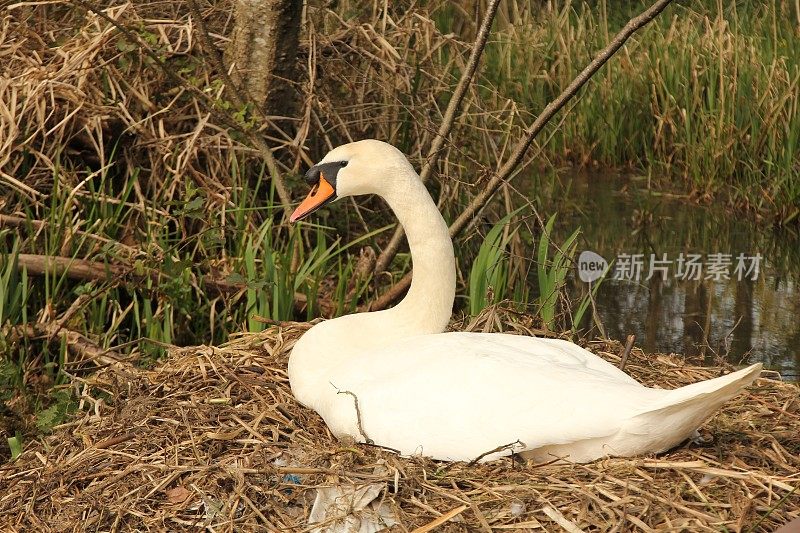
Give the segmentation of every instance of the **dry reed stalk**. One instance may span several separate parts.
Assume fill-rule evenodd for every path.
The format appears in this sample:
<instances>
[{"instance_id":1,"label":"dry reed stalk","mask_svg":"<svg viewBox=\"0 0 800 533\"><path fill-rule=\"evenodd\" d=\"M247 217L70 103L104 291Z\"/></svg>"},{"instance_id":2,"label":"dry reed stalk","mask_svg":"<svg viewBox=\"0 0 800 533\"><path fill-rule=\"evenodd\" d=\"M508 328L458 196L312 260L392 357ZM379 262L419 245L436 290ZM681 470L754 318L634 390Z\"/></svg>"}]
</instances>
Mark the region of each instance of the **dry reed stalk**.
<instances>
[{"instance_id":1,"label":"dry reed stalk","mask_svg":"<svg viewBox=\"0 0 800 533\"><path fill-rule=\"evenodd\" d=\"M282 170L271 154L271 150L256 132L249 130L218 109L217 101L184 79L167 62L191 53L194 29L189 20L169 22L168 18L160 17L154 22L140 19L137 12L147 10L147 5L138 6L128 3L104 10L84 0L74 1L89 12L79 36L93 40L72 39L59 47L59 54L53 54L52 49L42 44L37 65L23 58L27 71L11 79L9 89L4 78L0 93L8 91L25 97L3 98L4 105L0 110L0 130L7 129L0 147L0 169L15 161L14 152L25 146L43 144L35 153L45 167L34 171L43 179L45 169L56 173L56 150L79 142L82 150L95 152L90 157L106 162L113 147L108 144L109 131L127 130L127 135L137 135L137 143L155 152L150 169L155 175L161 168L178 178L186 174L199 178L213 173L199 173L194 166L200 161L213 163L219 159L207 156L208 149L227 145L228 150L242 150L230 136L208 146L205 139L218 135L209 117L233 131L245 134L259 150L275 181L279 196L288 209L290 199L283 183ZM175 85L175 98L160 110L154 102L160 97L154 84L162 81L150 71L143 77L127 77L120 70L119 58L125 55L113 46L121 41L127 47L133 45ZM206 119L200 121L194 133L188 136L171 134L167 128L172 125L163 119L175 112L182 113L175 104L187 92L194 100L192 104L208 109ZM36 37L27 28L25 19L16 20L12 17L3 21L14 24L22 38L15 42L0 42L6 52L22 59ZM111 94L126 101L121 107L97 106L93 103L104 100L97 78L105 73ZM43 187L38 181L28 179L22 184L7 171L0 176L8 183L29 195L39 195ZM140 36L137 24L156 32L158 52ZM63 13L64 26L68 27L79 19L77 11ZM72 105L61 112L65 96ZM135 108L137 103L145 113L143 118ZM12 11L12 15L22 10L18 4ZM18 139L22 131L26 132L26 139ZM35 80L43 80L36 86L31 83ZM68 166L61 173L72 171Z\"/></svg>"},{"instance_id":2,"label":"dry reed stalk","mask_svg":"<svg viewBox=\"0 0 800 533\"><path fill-rule=\"evenodd\" d=\"M272 150L257 131L234 120L226 114L219 112L216 102L168 67L154 51L137 35L118 23L98 6L86 0L70 0L76 4L104 19L133 41L139 45L141 51L147 55L180 87L194 94L204 105L209 111L209 116L213 114L218 120L234 130L245 134L253 145L258 149L266 164L287 218L291 203L291 198ZM217 64L223 67L218 74L230 84L234 102L242 108L252 102L243 97L238 89L233 83L227 71L221 61ZM202 23L202 17L193 2L189 2L190 10L193 5L194 10L202 29L200 33L202 39L207 46L211 46L210 39ZM214 59L217 50L210 49L205 52Z\"/></svg>"}]
</instances>

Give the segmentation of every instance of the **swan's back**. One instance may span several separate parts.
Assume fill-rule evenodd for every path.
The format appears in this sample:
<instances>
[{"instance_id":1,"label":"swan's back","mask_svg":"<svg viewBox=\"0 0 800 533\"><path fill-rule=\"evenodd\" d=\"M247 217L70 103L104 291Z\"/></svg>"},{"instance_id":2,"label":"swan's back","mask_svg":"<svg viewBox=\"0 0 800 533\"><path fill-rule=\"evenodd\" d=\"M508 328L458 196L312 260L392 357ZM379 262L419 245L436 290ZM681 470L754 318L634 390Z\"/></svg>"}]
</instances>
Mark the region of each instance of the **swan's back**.
<instances>
[{"instance_id":1,"label":"swan's back","mask_svg":"<svg viewBox=\"0 0 800 533\"><path fill-rule=\"evenodd\" d=\"M360 440L370 439L408 454L419 453L447 460L471 460L498 447L518 441L523 443L514 450L529 450L600 439L607 445L601 455L620 455L610 445L628 422L665 398L671 391L646 388L606 361L569 342L501 334L447 333L408 338L377 350L353 357L330 374L331 395L313 407L321 413L331 427ZM358 426L353 397L349 394L335 394L336 390L350 392L358 398L364 436ZM587 460L583 456L572 459Z\"/></svg>"}]
</instances>

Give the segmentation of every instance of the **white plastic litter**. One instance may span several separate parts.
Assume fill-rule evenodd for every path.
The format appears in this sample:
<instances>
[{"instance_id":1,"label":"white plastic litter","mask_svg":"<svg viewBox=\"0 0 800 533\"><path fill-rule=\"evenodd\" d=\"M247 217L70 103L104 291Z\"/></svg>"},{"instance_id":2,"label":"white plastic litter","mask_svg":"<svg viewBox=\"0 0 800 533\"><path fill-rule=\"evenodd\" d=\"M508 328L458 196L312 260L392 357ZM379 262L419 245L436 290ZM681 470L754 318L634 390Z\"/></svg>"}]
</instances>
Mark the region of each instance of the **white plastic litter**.
<instances>
[{"instance_id":1,"label":"white plastic litter","mask_svg":"<svg viewBox=\"0 0 800 533\"><path fill-rule=\"evenodd\" d=\"M309 525L321 524L310 531L313 533L373 533L381 531L398 523L395 515L390 505L382 499L378 499L385 488L385 484L375 483L376 484L358 485L348 484L319 488L309 517Z\"/></svg>"}]
</instances>

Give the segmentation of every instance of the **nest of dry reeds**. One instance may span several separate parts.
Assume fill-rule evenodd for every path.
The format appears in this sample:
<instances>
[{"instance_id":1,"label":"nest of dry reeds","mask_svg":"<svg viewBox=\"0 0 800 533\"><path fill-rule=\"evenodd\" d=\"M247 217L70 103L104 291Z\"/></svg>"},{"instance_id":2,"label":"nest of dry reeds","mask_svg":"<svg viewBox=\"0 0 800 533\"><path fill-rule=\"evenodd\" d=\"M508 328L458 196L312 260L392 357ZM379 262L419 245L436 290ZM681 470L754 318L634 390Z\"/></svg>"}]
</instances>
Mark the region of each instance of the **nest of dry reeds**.
<instances>
[{"instance_id":1,"label":"nest of dry reeds","mask_svg":"<svg viewBox=\"0 0 800 533\"><path fill-rule=\"evenodd\" d=\"M244 335L220 347L204 346L176 350L158 367L146 370L116 364L80 380L80 413L27 450L14 462L0 467L0 528L4 531L196 530L223 531L310 531L309 511L320 487L378 486L379 499L398 521L393 530L424 531L652 531L770 531L800 516L800 398L796 385L764 377L725 407L701 428L703 443L690 443L659 456L626 459L612 458L589 464L526 464L511 458L484 464L444 463L418 457L404 458L378 447L338 442L315 413L299 405L292 397L286 373L287 356L308 325L290 323L260 334ZM632 350L625 370L647 385L671 388L715 376L728 369L695 366L677 357ZM488 331L502 329L523 334L534 331L522 320L491 310L461 329ZM597 340L586 347L613 362L620 362L620 344Z\"/></svg>"}]
</instances>

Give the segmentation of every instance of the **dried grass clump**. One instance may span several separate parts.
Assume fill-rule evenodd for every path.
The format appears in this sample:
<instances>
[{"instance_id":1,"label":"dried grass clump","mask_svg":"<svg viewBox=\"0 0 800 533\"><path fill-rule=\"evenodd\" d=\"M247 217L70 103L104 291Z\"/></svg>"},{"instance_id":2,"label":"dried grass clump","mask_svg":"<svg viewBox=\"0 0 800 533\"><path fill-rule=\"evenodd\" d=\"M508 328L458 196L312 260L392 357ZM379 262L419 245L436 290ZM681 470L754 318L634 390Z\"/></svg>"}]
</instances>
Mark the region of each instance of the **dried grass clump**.
<instances>
[{"instance_id":1,"label":"dried grass clump","mask_svg":"<svg viewBox=\"0 0 800 533\"><path fill-rule=\"evenodd\" d=\"M346 484L384 483L382 496L399 518L403 530L439 524L437 531L612 531L665 529L691 531L769 531L800 516L800 403L797 386L765 378L731 402L701 429L707 444L690 444L656 457L602 460L588 465L520 464L508 459L486 464L445 463L419 458L401 458L382 448L336 442L317 415L295 403L285 373L290 349L308 325L290 324L256 335L244 335L219 348L205 346L175 350L165 362L150 371L115 365L81 381L81 409L75 418L27 449L17 461L0 467L0 528L4 531L131 530L308 531L307 518L317 487ZM673 387L708 378L730 369L698 367L672 356L632 350L626 369L648 385ZM532 332L525 322L493 310L467 325L467 329ZM587 347L617 364L621 347L615 342L595 341Z\"/></svg>"},{"instance_id":2,"label":"dried grass clump","mask_svg":"<svg viewBox=\"0 0 800 533\"><path fill-rule=\"evenodd\" d=\"M280 172L296 172L338 144L366 137L377 137L402 147L412 158L422 158L442 119L441 109L465 65L470 47L448 35L440 34L425 8L403 11L387 21L365 11L346 18L331 10L309 5L297 62L301 75L290 83L296 90L299 108L295 117L266 116L256 105L247 110L238 104L239 88L226 86L213 56L227 47L234 2L226 1L201 6L203 21L194 20L187 3L125 2L109 7L101 3L56 1L45 5L18 3L0 11L0 143L0 182L28 199L42 199L58 181L70 188L87 189L86 182L111 173L115 178L135 176L141 183L134 192L141 201L154 198L164 203L181 198L188 182L203 189L216 207L231 201L230 187L238 185L237 166L248 162L248 170L257 173L265 155L253 146L253 136L261 136L277 158ZM488 104L474 87L469 90L458 146L447 145L442 161L445 174L466 163L483 168L474 158L486 148L498 156L497 138L519 134L521 126L509 127L519 115L491 88ZM203 32L207 32L214 50L204 49Z\"/></svg>"}]
</instances>

